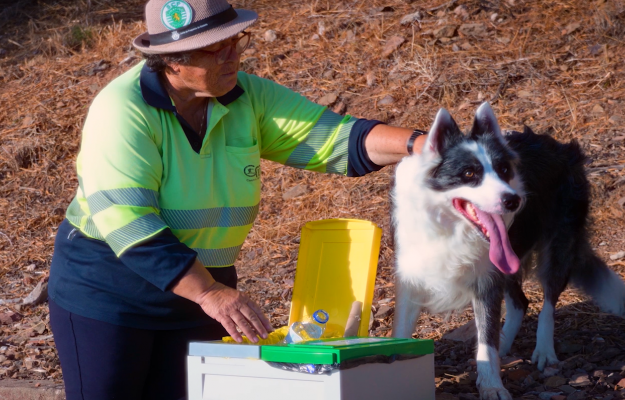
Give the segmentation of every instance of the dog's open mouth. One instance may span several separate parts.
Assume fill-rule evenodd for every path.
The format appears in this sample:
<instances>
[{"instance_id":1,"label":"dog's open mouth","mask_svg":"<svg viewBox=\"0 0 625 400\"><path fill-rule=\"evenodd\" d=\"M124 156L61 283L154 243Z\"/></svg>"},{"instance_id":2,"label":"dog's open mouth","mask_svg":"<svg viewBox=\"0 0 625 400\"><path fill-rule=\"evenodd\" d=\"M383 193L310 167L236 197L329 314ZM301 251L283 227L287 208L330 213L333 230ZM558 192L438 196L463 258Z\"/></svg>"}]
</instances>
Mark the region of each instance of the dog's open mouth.
<instances>
[{"instance_id":1,"label":"dog's open mouth","mask_svg":"<svg viewBox=\"0 0 625 400\"><path fill-rule=\"evenodd\" d=\"M489 242L489 257L491 261L499 270L506 274L512 274L517 272L520 266L520 262L513 250L509 240L505 224L501 215L483 211L476 207L469 201L455 197L452 202L455 209L466 218L469 222L473 224L485 240Z\"/></svg>"},{"instance_id":2,"label":"dog's open mouth","mask_svg":"<svg viewBox=\"0 0 625 400\"><path fill-rule=\"evenodd\" d=\"M478 231L481 235L486 241L490 242L490 234L487 228L482 223L478 217L476 209L472 203L463 199L455 198L457 199L453 199L453 204L456 209L477 228Z\"/></svg>"}]
</instances>

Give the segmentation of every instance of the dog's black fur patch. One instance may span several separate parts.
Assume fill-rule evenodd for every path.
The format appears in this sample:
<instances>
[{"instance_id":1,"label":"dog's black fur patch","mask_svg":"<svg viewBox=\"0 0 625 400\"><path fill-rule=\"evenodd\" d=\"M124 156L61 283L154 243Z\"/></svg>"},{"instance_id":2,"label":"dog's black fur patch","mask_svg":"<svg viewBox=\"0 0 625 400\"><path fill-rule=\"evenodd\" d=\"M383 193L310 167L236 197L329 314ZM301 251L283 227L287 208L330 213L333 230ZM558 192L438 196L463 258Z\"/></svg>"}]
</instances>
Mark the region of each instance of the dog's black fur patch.
<instances>
[{"instance_id":1,"label":"dog's black fur patch","mask_svg":"<svg viewBox=\"0 0 625 400\"><path fill-rule=\"evenodd\" d=\"M428 186L433 190L440 191L447 191L462 186L478 187L482 182L484 170L482 164L471 151L461 146L454 146L446 152L446 153L439 164L431 171L429 179L427 181ZM468 170L472 172L473 176L467 177Z\"/></svg>"},{"instance_id":2,"label":"dog's black fur patch","mask_svg":"<svg viewBox=\"0 0 625 400\"><path fill-rule=\"evenodd\" d=\"M477 158L473 152L461 144L475 142L480 146L488 150L488 155L495 171L502 180L508 183L514 178L514 171L511 164L515 159L514 155L496 136L492 131L494 127L488 125L488 121L480 121L476 119L472 128L468 135L464 135L451 117L447 124L443 124L440 128L444 129L437 137L436 145L441 155L441 161L431 170L427 184L434 191L447 191L462 186L476 187L481 184L484 172L483 164Z\"/></svg>"},{"instance_id":3,"label":"dog's black fur patch","mask_svg":"<svg viewBox=\"0 0 625 400\"><path fill-rule=\"evenodd\" d=\"M537 273L547 297L555 305L559 296L572 277L584 287L591 283L597 274L597 269L607 268L604 263L597 259L588 242L587 226L590 200L590 188L585 173L584 166L585 156L577 142L561 143L547 135L538 135L526 127L523 133L515 132L505 137L511 148L519 155L520 161L517 167L520 174L523 178L526 194L526 202L524 208L516 214L514 222L509 231L510 242L517 256L522 259L533 250L537 253L538 268ZM513 284L507 283L508 290L514 302L525 307L527 300ZM511 279L519 281L518 276Z\"/></svg>"}]
</instances>

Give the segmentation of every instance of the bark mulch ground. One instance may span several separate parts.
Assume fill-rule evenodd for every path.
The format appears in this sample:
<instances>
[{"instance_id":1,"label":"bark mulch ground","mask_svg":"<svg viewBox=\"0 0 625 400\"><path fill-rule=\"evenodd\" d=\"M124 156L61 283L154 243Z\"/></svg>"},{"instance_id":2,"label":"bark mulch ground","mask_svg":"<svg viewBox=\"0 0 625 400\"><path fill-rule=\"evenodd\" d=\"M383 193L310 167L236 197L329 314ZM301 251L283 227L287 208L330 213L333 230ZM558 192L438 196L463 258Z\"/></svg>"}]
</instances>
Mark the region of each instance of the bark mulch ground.
<instances>
[{"instance_id":1,"label":"bark mulch ground","mask_svg":"<svg viewBox=\"0 0 625 400\"><path fill-rule=\"evenodd\" d=\"M451 0L373 0L367 1L237 0L235 6L259 11L260 21L251 30L255 41L242 57L242 69L285 85L337 112L384 121L395 125L428 129L438 108L445 107L466 130L479 103L490 100L503 128L520 130L524 124L562 140L578 139L589 158L586 166L593 189L592 243L599 255L619 274L625 277L625 117L624 106L625 2L613 0ZM140 61L129 41L145 29L142 23L143 1L96 0L74 1L17 0L0 11L0 379L47 380L58 382L62 379L45 301L45 288L55 232L77 187L74 165L82 123L92 98L112 79ZM388 191L392 167L354 180L294 170L262 162L263 199L258 219L237 262L241 289L250 291L277 327L287 322L301 228L307 221L345 216L375 221L384 231L374 298L372 335L389 336L394 307L393 256L389 219ZM556 314L556 346L561 362L541 373L530 363L542 293L533 280L524 285L531 305L511 355L502 362L503 383L517 399L625 399L625 320L602 313L573 288L562 295ZM436 385L439 399L476 399L474 345L470 337L458 342L442 336L472 319L470 308L447 317L422 314L415 337L436 339Z\"/></svg>"}]
</instances>

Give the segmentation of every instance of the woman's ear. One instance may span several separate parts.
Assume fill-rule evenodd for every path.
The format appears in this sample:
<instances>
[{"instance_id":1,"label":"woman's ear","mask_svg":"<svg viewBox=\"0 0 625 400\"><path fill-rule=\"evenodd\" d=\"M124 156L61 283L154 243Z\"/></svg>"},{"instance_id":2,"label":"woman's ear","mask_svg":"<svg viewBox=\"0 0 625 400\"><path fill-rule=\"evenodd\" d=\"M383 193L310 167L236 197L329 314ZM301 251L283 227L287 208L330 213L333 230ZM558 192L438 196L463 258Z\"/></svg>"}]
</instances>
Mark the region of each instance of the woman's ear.
<instances>
[{"instance_id":1,"label":"woman's ear","mask_svg":"<svg viewBox=\"0 0 625 400\"><path fill-rule=\"evenodd\" d=\"M166 72L171 74L176 75L180 73L180 65L178 64L172 63L168 63L166 68Z\"/></svg>"}]
</instances>

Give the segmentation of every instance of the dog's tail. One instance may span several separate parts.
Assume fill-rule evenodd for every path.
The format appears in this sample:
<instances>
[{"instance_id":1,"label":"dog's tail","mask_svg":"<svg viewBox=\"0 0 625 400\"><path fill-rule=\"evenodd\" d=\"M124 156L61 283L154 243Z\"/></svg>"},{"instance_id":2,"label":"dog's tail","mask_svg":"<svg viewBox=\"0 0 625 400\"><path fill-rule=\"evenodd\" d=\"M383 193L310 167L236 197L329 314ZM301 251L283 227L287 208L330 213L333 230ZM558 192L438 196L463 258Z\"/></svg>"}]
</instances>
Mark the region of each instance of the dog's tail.
<instances>
[{"instance_id":1,"label":"dog's tail","mask_svg":"<svg viewBox=\"0 0 625 400\"><path fill-rule=\"evenodd\" d=\"M579 256L577 265L573 268L571 278L571 283L575 286L581 289L594 300L601 309L606 312L625 317L625 284L622 279L601 260L587 244L584 249L579 249Z\"/></svg>"}]
</instances>

